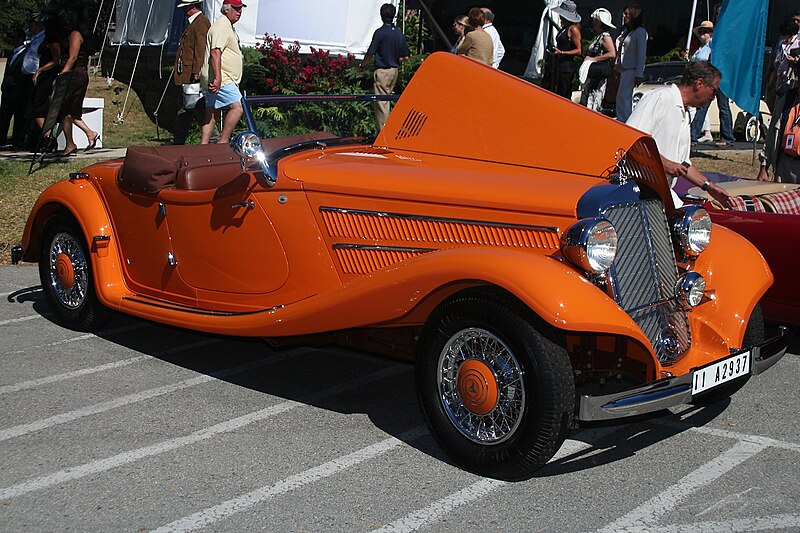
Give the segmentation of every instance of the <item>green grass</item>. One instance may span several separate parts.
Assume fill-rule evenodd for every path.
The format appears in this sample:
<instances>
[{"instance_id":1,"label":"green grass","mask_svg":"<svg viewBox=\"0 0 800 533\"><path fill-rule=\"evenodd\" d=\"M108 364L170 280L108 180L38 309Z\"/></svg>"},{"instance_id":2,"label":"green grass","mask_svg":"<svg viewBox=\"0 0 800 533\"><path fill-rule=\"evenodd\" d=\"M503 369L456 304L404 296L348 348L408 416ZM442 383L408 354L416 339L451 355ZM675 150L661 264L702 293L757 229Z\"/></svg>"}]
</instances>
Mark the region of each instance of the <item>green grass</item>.
<instances>
[{"instance_id":1,"label":"green grass","mask_svg":"<svg viewBox=\"0 0 800 533\"><path fill-rule=\"evenodd\" d=\"M39 195L48 185L67 178L70 172L76 171L102 160L97 158L76 158L56 159L48 156L43 165L34 167L34 172L29 175L30 158L0 161L0 264L10 264L10 249L20 243L27 218ZM117 101L121 106L125 100L127 86L116 81L109 87L103 77L91 77L87 97L105 98L103 133L102 138L104 148L120 148L136 145L155 145L170 138L170 133L162 128L160 142L156 135L156 128L145 112L135 92L131 92L125 108L127 112L123 123L117 123ZM116 86L123 89L118 95L113 91Z\"/></svg>"},{"instance_id":2,"label":"green grass","mask_svg":"<svg viewBox=\"0 0 800 533\"><path fill-rule=\"evenodd\" d=\"M67 158L56 160L48 160L43 167L29 176L30 160L16 161L0 160L0 220L0 264L10 264L10 249L20 243L27 218L41 191L51 184L66 178L70 172L76 171L98 161L97 159L79 158Z\"/></svg>"},{"instance_id":3,"label":"green grass","mask_svg":"<svg viewBox=\"0 0 800 533\"><path fill-rule=\"evenodd\" d=\"M156 127L145 112L139 99L134 91L127 93L127 85L114 80L110 87L104 77L90 77L90 83L87 93L87 97L104 99L104 109L102 142L104 148L122 148L135 145L155 145L170 139L170 132L162 128L159 133L160 141L157 135ZM121 124L117 121L119 110L124 107L124 120ZM128 99L126 104L126 94Z\"/></svg>"}]
</instances>

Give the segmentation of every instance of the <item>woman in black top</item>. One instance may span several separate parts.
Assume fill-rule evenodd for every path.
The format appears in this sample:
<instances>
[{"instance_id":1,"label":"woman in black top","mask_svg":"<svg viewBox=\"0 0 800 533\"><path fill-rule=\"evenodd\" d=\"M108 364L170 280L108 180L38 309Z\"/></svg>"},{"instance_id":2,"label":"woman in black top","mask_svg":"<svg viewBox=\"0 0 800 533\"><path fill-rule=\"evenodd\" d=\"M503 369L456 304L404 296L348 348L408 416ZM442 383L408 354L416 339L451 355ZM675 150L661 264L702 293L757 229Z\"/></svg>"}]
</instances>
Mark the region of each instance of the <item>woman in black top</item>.
<instances>
[{"instance_id":1,"label":"woman in black top","mask_svg":"<svg viewBox=\"0 0 800 533\"><path fill-rule=\"evenodd\" d=\"M552 11L561 17L561 29L556 38L556 47L554 51L556 62L556 71L557 77L554 91L567 99L571 98L573 79L577 69L574 57L582 56L582 45L580 28L578 24L582 18L577 13L575 3L570 0L564 0L560 6L556 7Z\"/></svg>"},{"instance_id":2,"label":"woman in black top","mask_svg":"<svg viewBox=\"0 0 800 533\"><path fill-rule=\"evenodd\" d=\"M99 134L90 128L82 119L83 102L89 83L88 73L89 41L90 35L88 10L83 4L79 3L73 7L68 16L66 46L68 53L61 69L61 73L72 72L72 76L63 100L59 116L66 140L65 150L59 155L65 156L76 155L77 147L73 138L73 124L81 129L86 135L88 142L86 150L94 148L99 138Z\"/></svg>"}]
</instances>

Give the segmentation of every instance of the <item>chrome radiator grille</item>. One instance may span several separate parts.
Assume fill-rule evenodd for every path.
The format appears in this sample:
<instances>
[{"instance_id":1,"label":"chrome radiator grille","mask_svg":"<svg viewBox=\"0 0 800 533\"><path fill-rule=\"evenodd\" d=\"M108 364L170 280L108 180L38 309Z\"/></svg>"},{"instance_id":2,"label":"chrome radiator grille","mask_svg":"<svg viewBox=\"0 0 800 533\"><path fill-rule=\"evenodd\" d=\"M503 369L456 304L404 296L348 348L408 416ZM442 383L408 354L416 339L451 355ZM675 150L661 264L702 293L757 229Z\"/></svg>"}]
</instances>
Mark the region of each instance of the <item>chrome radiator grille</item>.
<instances>
[{"instance_id":1,"label":"chrome radiator grille","mask_svg":"<svg viewBox=\"0 0 800 533\"><path fill-rule=\"evenodd\" d=\"M675 298L674 291L678 276L675 256L667 220L662 203L655 198L634 203L614 205L605 210L604 215L616 228L618 235L618 248L614 265L610 272L617 302L631 317L648 337L660 361L671 362L688 349L691 343L691 336L687 316Z\"/></svg>"}]
</instances>

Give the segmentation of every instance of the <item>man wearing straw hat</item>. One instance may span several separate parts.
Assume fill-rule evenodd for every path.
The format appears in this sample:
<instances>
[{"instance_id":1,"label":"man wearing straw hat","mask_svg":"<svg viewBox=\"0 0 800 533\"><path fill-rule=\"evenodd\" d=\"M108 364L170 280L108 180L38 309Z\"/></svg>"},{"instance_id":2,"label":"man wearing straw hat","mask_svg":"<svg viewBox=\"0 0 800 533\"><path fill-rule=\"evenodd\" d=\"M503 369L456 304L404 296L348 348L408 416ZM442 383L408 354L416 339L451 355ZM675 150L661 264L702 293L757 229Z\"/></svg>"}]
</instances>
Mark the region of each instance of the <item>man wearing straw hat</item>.
<instances>
[{"instance_id":1,"label":"man wearing straw hat","mask_svg":"<svg viewBox=\"0 0 800 533\"><path fill-rule=\"evenodd\" d=\"M203 0L180 0L176 7L182 8L188 20L189 24L181 36L176 53L173 75L174 83L182 89L182 104L176 116L173 129L173 145L184 145L194 115L202 125L204 113L205 102L199 89L200 73L205 55L207 34L210 27L210 21L200 9Z\"/></svg>"}]
</instances>

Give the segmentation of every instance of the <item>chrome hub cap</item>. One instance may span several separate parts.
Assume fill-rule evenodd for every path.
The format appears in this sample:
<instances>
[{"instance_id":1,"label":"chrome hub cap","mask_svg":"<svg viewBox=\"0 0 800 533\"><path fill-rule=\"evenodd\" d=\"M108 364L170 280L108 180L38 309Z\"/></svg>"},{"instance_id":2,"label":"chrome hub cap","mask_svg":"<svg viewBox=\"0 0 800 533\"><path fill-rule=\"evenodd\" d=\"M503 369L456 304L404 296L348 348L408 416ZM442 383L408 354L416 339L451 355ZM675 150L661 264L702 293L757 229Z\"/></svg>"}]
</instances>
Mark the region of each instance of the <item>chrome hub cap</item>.
<instances>
[{"instance_id":1,"label":"chrome hub cap","mask_svg":"<svg viewBox=\"0 0 800 533\"><path fill-rule=\"evenodd\" d=\"M49 281L54 294L60 303L70 309L77 309L85 299L88 288L88 269L87 260L80 244L70 233L59 233L53 238L49 252Z\"/></svg>"},{"instance_id":2,"label":"chrome hub cap","mask_svg":"<svg viewBox=\"0 0 800 533\"><path fill-rule=\"evenodd\" d=\"M510 437L521 423L525 407L525 391L521 366L507 345L499 338L490 332L479 328L467 328L453 335L445 345L439 357L438 374L439 393L442 404L450 420L459 432L472 441L481 444L498 444Z\"/></svg>"}]
</instances>

